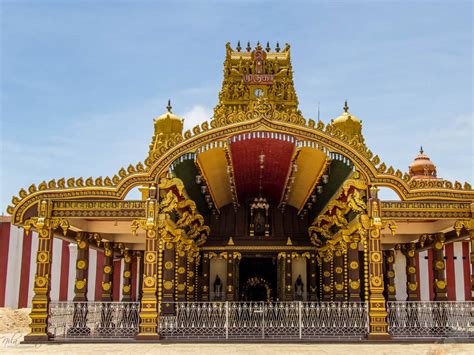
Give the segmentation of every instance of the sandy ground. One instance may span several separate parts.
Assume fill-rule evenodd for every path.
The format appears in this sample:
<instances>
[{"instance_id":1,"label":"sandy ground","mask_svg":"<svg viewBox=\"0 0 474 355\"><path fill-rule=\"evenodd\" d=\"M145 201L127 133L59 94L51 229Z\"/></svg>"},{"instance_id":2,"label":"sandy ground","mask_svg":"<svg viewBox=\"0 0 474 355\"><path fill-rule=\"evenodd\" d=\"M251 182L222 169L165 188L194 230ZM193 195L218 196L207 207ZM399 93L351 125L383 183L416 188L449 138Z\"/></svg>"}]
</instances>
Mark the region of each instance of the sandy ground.
<instances>
[{"instance_id":1,"label":"sandy ground","mask_svg":"<svg viewBox=\"0 0 474 355\"><path fill-rule=\"evenodd\" d=\"M221 355L225 354L236 355L312 355L316 354L367 355L394 355L398 354L405 355L446 355L454 354L469 355L474 354L474 344L396 344L392 343L384 344L156 344L145 344L141 343L131 344L42 344L38 345L20 344L28 330L29 319L28 315L29 309L16 310L5 308L0 308L0 354L99 354L103 355L114 354L136 354L181 355L195 354L206 355Z\"/></svg>"}]
</instances>

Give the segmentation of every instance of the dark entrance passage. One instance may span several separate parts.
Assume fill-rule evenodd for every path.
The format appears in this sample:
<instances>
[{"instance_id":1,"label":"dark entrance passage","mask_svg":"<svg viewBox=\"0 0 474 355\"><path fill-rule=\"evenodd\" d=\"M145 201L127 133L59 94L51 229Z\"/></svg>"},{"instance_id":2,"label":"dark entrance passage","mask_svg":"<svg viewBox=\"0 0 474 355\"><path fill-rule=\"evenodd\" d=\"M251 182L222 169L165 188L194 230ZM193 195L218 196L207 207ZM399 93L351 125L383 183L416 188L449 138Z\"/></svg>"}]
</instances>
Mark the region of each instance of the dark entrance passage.
<instances>
[{"instance_id":1,"label":"dark entrance passage","mask_svg":"<svg viewBox=\"0 0 474 355\"><path fill-rule=\"evenodd\" d=\"M277 271L276 258L272 257L243 257L240 263L239 272L239 299L242 301L270 301L275 300L277 292Z\"/></svg>"}]
</instances>

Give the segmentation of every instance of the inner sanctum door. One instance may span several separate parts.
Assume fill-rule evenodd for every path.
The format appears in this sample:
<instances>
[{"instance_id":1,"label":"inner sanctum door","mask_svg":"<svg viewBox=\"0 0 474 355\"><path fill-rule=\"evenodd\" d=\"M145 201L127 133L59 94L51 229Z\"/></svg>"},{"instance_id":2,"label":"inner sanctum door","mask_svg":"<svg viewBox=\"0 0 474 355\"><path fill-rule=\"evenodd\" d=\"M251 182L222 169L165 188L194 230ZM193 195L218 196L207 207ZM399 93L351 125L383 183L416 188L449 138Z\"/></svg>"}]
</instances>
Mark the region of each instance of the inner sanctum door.
<instances>
[{"instance_id":1,"label":"inner sanctum door","mask_svg":"<svg viewBox=\"0 0 474 355\"><path fill-rule=\"evenodd\" d=\"M265 302L275 301L277 295L277 268L276 257L272 256L263 256L256 255L252 256L243 256L239 266L239 301L258 302L266 301Z\"/></svg>"}]
</instances>

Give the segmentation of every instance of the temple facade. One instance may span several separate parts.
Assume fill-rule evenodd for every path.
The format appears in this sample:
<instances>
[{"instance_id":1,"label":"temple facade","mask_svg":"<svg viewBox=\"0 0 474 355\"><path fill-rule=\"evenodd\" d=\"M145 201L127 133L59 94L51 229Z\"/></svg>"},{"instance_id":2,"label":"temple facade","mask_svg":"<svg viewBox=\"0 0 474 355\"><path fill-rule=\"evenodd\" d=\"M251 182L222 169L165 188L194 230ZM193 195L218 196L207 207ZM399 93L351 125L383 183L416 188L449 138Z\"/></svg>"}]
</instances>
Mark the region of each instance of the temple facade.
<instances>
[{"instance_id":1,"label":"temple facade","mask_svg":"<svg viewBox=\"0 0 474 355\"><path fill-rule=\"evenodd\" d=\"M227 43L222 85L212 119L183 133L183 119L174 114L170 101L163 115L156 118L148 155L143 161L120 169L114 177L60 178L21 189L8 208L12 225L8 224L9 242L30 251L16 273L15 288L21 293L8 299L24 306L31 300L31 331L25 341L54 341L97 338L132 338L144 340L177 339L290 339L315 340L330 338L380 339L466 337L473 336L474 192L469 183L451 182L438 177L436 167L422 149L406 172L387 165L365 145L361 120L351 113L346 101L339 116L327 122L302 117L294 85L289 45L241 48L240 41L234 49ZM378 196L381 188L393 190L400 199L386 202ZM132 201L127 195L138 188L142 198ZM3 294L9 283L5 276Z\"/></svg>"}]
</instances>

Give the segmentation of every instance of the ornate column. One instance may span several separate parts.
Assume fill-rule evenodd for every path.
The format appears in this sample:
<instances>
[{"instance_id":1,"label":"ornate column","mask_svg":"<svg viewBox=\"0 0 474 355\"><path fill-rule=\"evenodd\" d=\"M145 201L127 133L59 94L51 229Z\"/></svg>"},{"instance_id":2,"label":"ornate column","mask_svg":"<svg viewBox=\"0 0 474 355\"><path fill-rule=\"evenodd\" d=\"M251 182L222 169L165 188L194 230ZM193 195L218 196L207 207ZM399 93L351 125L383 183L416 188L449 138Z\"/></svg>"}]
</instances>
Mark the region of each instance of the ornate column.
<instances>
[{"instance_id":1,"label":"ornate column","mask_svg":"<svg viewBox=\"0 0 474 355\"><path fill-rule=\"evenodd\" d=\"M192 250L188 252L187 263L187 276L186 280L187 290L186 301L190 302L194 300L194 291L195 285L194 286L195 267L195 252Z\"/></svg>"},{"instance_id":2,"label":"ornate column","mask_svg":"<svg viewBox=\"0 0 474 355\"><path fill-rule=\"evenodd\" d=\"M114 301L112 295L113 289L113 269L114 269L112 244L106 240L103 245L104 252L103 265L103 270L101 286L102 287L101 300L103 302L101 309L101 321L97 331L106 334L112 330L114 330L115 324L112 322L113 318L112 314L113 310L108 302Z\"/></svg>"},{"instance_id":3,"label":"ornate column","mask_svg":"<svg viewBox=\"0 0 474 355\"><path fill-rule=\"evenodd\" d=\"M36 257L36 271L33 289L34 293L32 301L30 332L25 338L25 342L32 341L47 341L50 335L47 330L48 322L48 310L50 298L51 278L51 266L52 260L51 256L53 235L55 230L60 226L65 236L69 225L67 221L56 218L51 218L51 212L52 206L51 201L41 200L38 206L38 217L33 217L24 222L24 230L28 233L32 226L38 231L38 247Z\"/></svg>"},{"instance_id":4,"label":"ornate column","mask_svg":"<svg viewBox=\"0 0 474 355\"><path fill-rule=\"evenodd\" d=\"M76 265L76 272L75 287L74 289L75 295L73 299L74 302L82 301L87 302L88 278L89 256L89 241L87 233L78 232L76 236L77 245L78 247Z\"/></svg>"},{"instance_id":5,"label":"ornate column","mask_svg":"<svg viewBox=\"0 0 474 355\"><path fill-rule=\"evenodd\" d=\"M108 302L112 301L113 279L113 265L114 267L113 259L113 251L111 243L107 241L108 242L104 242L104 252L103 265L102 288L101 301Z\"/></svg>"},{"instance_id":6,"label":"ornate column","mask_svg":"<svg viewBox=\"0 0 474 355\"><path fill-rule=\"evenodd\" d=\"M174 314L175 310L174 304L175 284L175 254L176 252L175 243L171 241L166 241L164 244L165 247L163 253L163 264L164 268L162 269L163 281L163 290L161 304L161 315L170 315Z\"/></svg>"},{"instance_id":7,"label":"ornate column","mask_svg":"<svg viewBox=\"0 0 474 355\"><path fill-rule=\"evenodd\" d=\"M158 239L158 227L159 223L158 218L158 211L157 190L156 186L151 186L149 190L149 196L146 202L146 220L134 220L131 227L135 235L137 230L140 226L145 229L146 236L145 243L145 248L143 262L143 270L142 293L141 302L139 332L136 339L159 339L157 322L158 312L158 297L157 293L158 287L158 262L161 256L160 255Z\"/></svg>"},{"instance_id":8,"label":"ornate column","mask_svg":"<svg viewBox=\"0 0 474 355\"><path fill-rule=\"evenodd\" d=\"M360 287L359 256L358 243L359 239L355 236L352 237L348 244L347 252L348 274L349 279L348 280L349 285L348 292L349 293L348 298L349 301L356 301L356 302L361 300L360 293L361 292Z\"/></svg>"},{"instance_id":9,"label":"ornate column","mask_svg":"<svg viewBox=\"0 0 474 355\"><path fill-rule=\"evenodd\" d=\"M184 244L181 242L177 244L176 254L177 264L176 271L177 275L176 276L177 284L176 288L177 296L176 300L179 302L186 302L186 273L187 261L186 252L184 248Z\"/></svg>"},{"instance_id":10,"label":"ornate column","mask_svg":"<svg viewBox=\"0 0 474 355\"><path fill-rule=\"evenodd\" d=\"M207 252L203 254L202 261L203 268L202 283L202 301L206 301L205 302L210 300L209 294L210 280L210 266L209 255Z\"/></svg>"},{"instance_id":11,"label":"ornate column","mask_svg":"<svg viewBox=\"0 0 474 355\"><path fill-rule=\"evenodd\" d=\"M286 252L285 263L285 297L284 301L293 301L294 297L293 291L292 272L292 253L290 252Z\"/></svg>"},{"instance_id":12,"label":"ornate column","mask_svg":"<svg viewBox=\"0 0 474 355\"><path fill-rule=\"evenodd\" d=\"M123 277L122 298L122 302L131 302L132 298L131 294L132 276L131 269L132 259L132 255L130 250L126 249L125 248L123 253L124 259L124 266Z\"/></svg>"},{"instance_id":13,"label":"ornate column","mask_svg":"<svg viewBox=\"0 0 474 355\"><path fill-rule=\"evenodd\" d=\"M236 300L235 289L235 279L236 281L235 274L235 266L236 260L240 258L240 253L232 252L227 252L226 257L227 255L227 281L226 300L228 301L232 301Z\"/></svg>"},{"instance_id":14,"label":"ornate column","mask_svg":"<svg viewBox=\"0 0 474 355\"><path fill-rule=\"evenodd\" d=\"M439 233L435 235L433 243L433 274L434 280L433 284L434 290L434 301L447 301L446 279L445 276L445 267L444 252L445 238L443 233Z\"/></svg>"},{"instance_id":15,"label":"ornate column","mask_svg":"<svg viewBox=\"0 0 474 355\"><path fill-rule=\"evenodd\" d=\"M384 252L384 257L386 274L385 283L386 295L387 301L396 301L395 275L394 266L395 259L395 255L394 250L388 250Z\"/></svg>"},{"instance_id":16,"label":"ornate column","mask_svg":"<svg viewBox=\"0 0 474 355\"><path fill-rule=\"evenodd\" d=\"M333 262L334 282L334 301L341 302L345 300L344 293L344 263L343 248L341 244L342 243L338 243L334 252Z\"/></svg>"},{"instance_id":17,"label":"ornate column","mask_svg":"<svg viewBox=\"0 0 474 355\"><path fill-rule=\"evenodd\" d=\"M331 301L332 299L331 275L332 263L332 252L329 250L327 250L321 254L322 262L321 274L322 276L322 301Z\"/></svg>"},{"instance_id":18,"label":"ornate column","mask_svg":"<svg viewBox=\"0 0 474 355\"><path fill-rule=\"evenodd\" d=\"M419 283L418 283L416 271L416 259L418 256L416 249L416 243L411 243L403 246L403 251L406 257L406 265L407 287L407 301L419 301L418 292Z\"/></svg>"},{"instance_id":19,"label":"ornate column","mask_svg":"<svg viewBox=\"0 0 474 355\"><path fill-rule=\"evenodd\" d=\"M318 300L318 296L317 291L318 293L317 276L317 260L316 253L315 251L311 251L309 257L309 286L307 289L309 292L309 296L308 300L311 301L316 301Z\"/></svg>"},{"instance_id":20,"label":"ornate column","mask_svg":"<svg viewBox=\"0 0 474 355\"><path fill-rule=\"evenodd\" d=\"M381 246L381 233L382 225L380 203L378 196L378 189L375 185L370 188L370 196L368 210L368 215L361 215L361 221L368 233L367 240L368 244L369 272L369 277L368 281L369 285L369 339L390 338L387 329L387 315L385 299L383 293L384 291L382 255Z\"/></svg>"}]
</instances>

